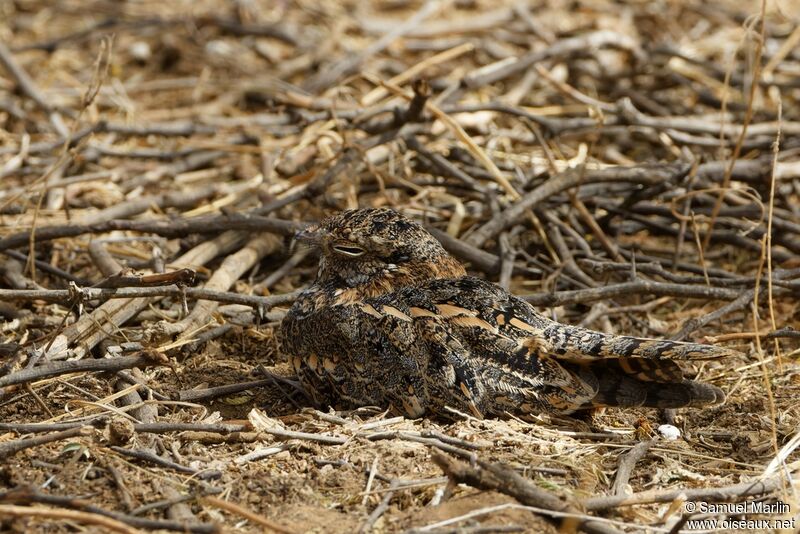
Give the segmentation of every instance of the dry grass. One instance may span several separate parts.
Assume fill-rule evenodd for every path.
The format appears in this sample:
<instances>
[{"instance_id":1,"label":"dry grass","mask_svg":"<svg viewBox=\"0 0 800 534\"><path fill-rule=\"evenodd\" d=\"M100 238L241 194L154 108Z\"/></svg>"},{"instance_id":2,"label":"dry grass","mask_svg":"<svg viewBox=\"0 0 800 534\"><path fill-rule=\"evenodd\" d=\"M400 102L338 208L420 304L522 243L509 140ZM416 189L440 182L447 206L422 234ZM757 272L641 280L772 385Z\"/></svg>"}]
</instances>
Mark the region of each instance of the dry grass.
<instances>
[{"instance_id":1,"label":"dry grass","mask_svg":"<svg viewBox=\"0 0 800 534\"><path fill-rule=\"evenodd\" d=\"M786 486L755 498L780 499L800 513L797 491L800 380L797 343L800 252L800 70L798 2L571 2L521 3L460 0L344 2L268 1L131 2L18 0L0 3L0 43L13 64L0 68L0 324L0 423L0 530L53 532L177 526L235 531L354 532L373 519L374 532L555 531L551 524L505 495L447 483L430 454L448 440L481 459L511 466L537 486L578 504L609 494L623 455L661 425L661 415L647 410L613 410L580 419L535 414L530 420L404 421L382 412L322 413L310 409L289 383L278 380L220 397L194 390L263 379L260 366L290 378L272 333L287 303L267 300L261 317L229 295L288 295L313 278L315 260L285 246L297 224L349 207L390 205L426 222L471 269L508 286L562 321L616 333L713 341L742 350L740 360L704 363L696 373L725 390L730 400L720 408L680 411L675 420L681 440L654 440L627 482L631 491L717 488L780 473ZM94 284L123 267L142 274L189 267L224 302L183 300L178 289L169 296L85 301L79 309L74 293L34 292ZM124 353L128 342L155 358L147 369L120 373L77 372L3 383L22 369ZM681 515L680 499L590 511L624 531L669 529ZM30 434L20 424L94 423L84 434L7 452ZM124 426L123 419L138 423L237 425L235 433L207 428L153 434ZM154 453L185 470L133 458L112 446ZM340 437L333 445L297 433L281 438L262 429ZM431 94L416 86L420 114L408 112L416 79L426 79ZM20 494L37 487L39 505L19 509ZM136 232L113 221L167 223ZM123 526L97 522L101 511L116 512ZM79 498L95 507L44 499L41 495ZM619 286L613 296L596 297L604 286ZM263 448L270 454L254 461L245 456ZM265 421L250 412L255 406L271 417ZM628 280L653 282L633 290ZM367 519L384 500L381 516Z\"/></svg>"}]
</instances>

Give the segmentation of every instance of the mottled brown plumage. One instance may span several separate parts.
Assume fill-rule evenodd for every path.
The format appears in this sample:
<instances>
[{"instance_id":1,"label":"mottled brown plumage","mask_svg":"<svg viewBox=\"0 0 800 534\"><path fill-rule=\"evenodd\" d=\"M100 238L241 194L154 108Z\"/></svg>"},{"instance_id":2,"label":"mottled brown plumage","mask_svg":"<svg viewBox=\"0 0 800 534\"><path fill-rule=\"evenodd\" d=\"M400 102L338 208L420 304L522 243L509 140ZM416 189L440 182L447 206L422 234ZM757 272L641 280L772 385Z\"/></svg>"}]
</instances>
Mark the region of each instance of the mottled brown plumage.
<instances>
[{"instance_id":1,"label":"mottled brown plumage","mask_svg":"<svg viewBox=\"0 0 800 534\"><path fill-rule=\"evenodd\" d=\"M551 321L536 312L528 303L490 282L466 275L464 268L422 227L390 209L365 209L342 212L297 236L321 249L318 278L295 302L280 326L281 350L291 359L305 389L319 406L391 406L408 416L447 415L446 406L478 416L572 411L593 406L642 406L672 408L723 403L725 394L714 386L686 379L675 360L715 358L733 353L726 349L704 345L609 335Z\"/></svg>"}]
</instances>

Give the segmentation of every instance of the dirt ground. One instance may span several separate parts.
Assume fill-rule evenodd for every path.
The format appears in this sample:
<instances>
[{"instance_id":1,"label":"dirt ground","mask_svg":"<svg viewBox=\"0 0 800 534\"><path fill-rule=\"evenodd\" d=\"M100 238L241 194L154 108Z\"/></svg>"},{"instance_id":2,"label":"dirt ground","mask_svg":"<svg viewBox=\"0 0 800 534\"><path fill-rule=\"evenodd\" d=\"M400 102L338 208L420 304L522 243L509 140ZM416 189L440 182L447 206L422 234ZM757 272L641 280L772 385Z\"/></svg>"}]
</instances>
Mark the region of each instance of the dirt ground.
<instances>
[{"instance_id":1,"label":"dirt ground","mask_svg":"<svg viewBox=\"0 0 800 534\"><path fill-rule=\"evenodd\" d=\"M321 421L309 408L299 410L276 388L261 388L244 395L173 408L162 419L172 422L205 421L214 413L229 423L244 419L255 405L295 431L353 437L344 445L262 439L254 443L208 443L180 433L156 437L155 449L181 459L180 463L202 470L218 470L222 476L204 481L115 455L101 429L89 438L28 449L4 461L0 479L6 489L33 484L55 494L78 497L109 510L129 510L170 497L167 488L196 495L210 490L296 532L355 532L384 496L390 484L375 479L369 493L364 494L371 469L390 479L409 480L413 487L399 491L375 526L374 532L445 531L447 527L423 530L439 522L483 509L487 513L455 523L461 528L482 525L491 533L509 526L520 532L555 532L554 526L521 507L493 510L499 505L516 503L509 496L457 486L442 504L431 505L437 491L447 487L440 470L432 463L430 446L398 439L371 441L359 436L359 426L388 418L386 414L349 416L346 427ZM637 465L629 484L632 490L715 487L759 475L773 457L773 429L780 444L793 436L798 426L800 385L795 364L787 364L788 372L772 378L777 425L773 423L760 371L739 371L749 363L744 361L707 368L704 373L731 394L727 403L719 408L681 411L676 420L684 439L657 442ZM636 430L659 425L659 416L653 410L608 410L587 420L543 417L538 422L473 420L450 423L402 420L380 429L420 431L433 429L453 437L492 444L479 452L481 458L516 467L540 487L577 500L606 493L618 467L620 456L637 443ZM220 342L212 341L202 355L193 355L175 369L145 373L149 382L168 395L190 386L219 385L240 382L256 375L256 366L272 363L246 330ZM64 378L33 386L42 402L40 406L31 395L18 394L3 402L0 412L5 422L51 421L81 407L77 398L103 398L110 393L108 377L99 375ZM664 520L668 504L622 508L607 516L634 525L656 525ZM226 525L238 532L261 532L264 528L210 507L192 504L196 520ZM82 528L68 522L44 523L29 519L4 522L10 532L70 532ZM253 450L288 443L285 450L261 460L238 464L237 459ZM135 435L127 445L139 449L150 441L150 435ZM571 432L593 432L601 435L595 439L570 437ZM542 467L558 470L560 474L536 473ZM145 515L160 518L161 509ZM621 433L617 440L607 435L611 432Z\"/></svg>"},{"instance_id":2,"label":"dirt ground","mask_svg":"<svg viewBox=\"0 0 800 534\"><path fill-rule=\"evenodd\" d=\"M670 337L754 289L758 294L681 338L738 349L741 357L687 364L688 373L725 390L725 405L666 414L647 409L610 409L575 417L533 413L529 419L407 420L377 409L318 411L298 390L273 333L290 299L254 318L254 308L228 300L205 312L196 330L174 330L198 301L176 293L152 297L121 322L101 315L101 299L87 299L80 310L70 296L8 294L0 304L0 504L0 532L165 532L182 528L189 532L430 533L570 531L505 492L452 483L432 459L449 444L481 461L502 464L586 514L609 520L602 526L625 532L669 532L686 509L681 498L655 499L671 490L709 490L695 501L744 501L741 495L714 496L712 491L778 473L785 478L779 487L749 498L790 504L783 518L800 520L798 435L800 428L799 304L800 163L800 3L768 1L762 14L760 2L554 0L545 2L437 1L312 2L284 0L138 2L10 0L0 3L0 41L34 85L0 64L0 251L0 290L67 290L72 275L83 288L106 278L89 240L108 237L107 252L132 273L148 273L165 257L168 272L185 266L175 259L212 241L219 250L192 265L200 286L221 273L237 273L219 291L264 297L286 294L311 283L317 259L290 249L291 222L312 221L346 207L392 205L472 246L461 258L476 275L503 282L558 320L616 334ZM176 232L110 227L108 220L180 222L239 212L287 222L243 267L226 264L251 237L243 224ZM555 191L483 242L474 236L546 181L580 168L601 172L650 164L644 178L594 179ZM30 366L144 353L161 358L128 372L65 372L9 383L1 381ZM621 490L644 498L638 504L591 508L591 499L609 495L625 455L645 441L649 444ZM439 110L405 123L412 79L426 79ZM639 280L655 281L658 287L595 299L569 294ZM8 449L23 440L60 432L70 423L90 426L80 435ZM527 53L545 52L508 77L496 74ZM194 398L191 393L251 381L260 385ZM680 439L666 440L657 429L671 417ZM771 270L790 273L772 287L764 281ZM198 344L190 341L223 325L228 328ZM711 214L719 190L727 191L718 214ZM96 339L74 327L83 316ZM563 299L552 305L535 299L550 293ZM61 332L66 333L65 352L54 353ZM323 180L346 157L350 166ZM60 228L57 237L47 237L41 227ZM143 424L164 424L159 431L141 431ZM524 270L493 268L501 260ZM221 245L221 232L239 235ZM715 223L713 239L700 243ZM52 425L42 431L21 424Z\"/></svg>"}]
</instances>

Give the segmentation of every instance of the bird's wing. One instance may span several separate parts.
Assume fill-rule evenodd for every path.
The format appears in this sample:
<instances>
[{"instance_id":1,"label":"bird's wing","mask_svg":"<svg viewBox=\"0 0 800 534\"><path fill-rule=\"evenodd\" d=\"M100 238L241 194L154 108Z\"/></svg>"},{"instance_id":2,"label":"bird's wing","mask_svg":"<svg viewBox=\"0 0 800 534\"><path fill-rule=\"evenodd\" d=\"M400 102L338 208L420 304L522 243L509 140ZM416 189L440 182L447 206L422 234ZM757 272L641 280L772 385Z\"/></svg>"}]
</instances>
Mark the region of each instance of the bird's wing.
<instances>
[{"instance_id":1,"label":"bird's wing","mask_svg":"<svg viewBox=\"0 0 800 534\"><path fill-rule=\"evenodd\" d=\"M524 302L516 300L493 284L475 278L462 278L450 280L439 280L369 300L360 307L377 320L387 321L389 315L412 326L418 342L424 345L428 358L424 371L428 377L428 390L433 405L444 404L457 408L465 403L469 411L477 416L510 412L570 411L589 402L598 390L592 375L563 366L553 355L531 350L531 341L540 337L514 325L523 321L516 318L516 308L520 308L519 315L530 324L546 327L546 322Z\"/></svg>"},{"instance_id":2,"label":"bird's wing","mask_svg":"<svg viewBox=\"0 0 800 534\"><path fill-rule=\"evenodd\" d=\"M459 345L459 361L466 362L482 386L474 391L473 400L480 409L488 403L475 400L479 395L495 397L488 404L530 407L561 411L569 411L592 404L665 406L715 403L724 398L717 388L704 389L684 379L682 370L674 360L715 358L735 354L728 349L696 344L608 335L577 327L559 324L540 315L528 303L493 284L477 278L466 277L452 280L435 280L425 285L387 296L382 305L392 305L412 322L423 339L456 339ZM430 329L446 332L438 337L424 335ZM683 384L677 392L664 388L665 384ZM498 406L489 406L490 411L496 411Z\"/></svg>"},{"instance_id":3,"label":"bird's wing","mask_svg":"<svg viewBox=\"0 0 800 534\"><path fill-rule=\"evenodd\" d=\"M483 326L486 331L491 330L502 336L522 342L537 352L559 359L579 362L589 360L616 358L639 358L649 360L706 360L740 355L737 351L723 347L692 343L605 334L577 326L565 325L543 317L529 304L520 298L510 294L498 286L479 278L465 277L460 279L432 281L424 287L423 298L428 298L433 306L428 308L435 311L441 316L449 318L455 327Z\"/></svg>"}]
</instances>

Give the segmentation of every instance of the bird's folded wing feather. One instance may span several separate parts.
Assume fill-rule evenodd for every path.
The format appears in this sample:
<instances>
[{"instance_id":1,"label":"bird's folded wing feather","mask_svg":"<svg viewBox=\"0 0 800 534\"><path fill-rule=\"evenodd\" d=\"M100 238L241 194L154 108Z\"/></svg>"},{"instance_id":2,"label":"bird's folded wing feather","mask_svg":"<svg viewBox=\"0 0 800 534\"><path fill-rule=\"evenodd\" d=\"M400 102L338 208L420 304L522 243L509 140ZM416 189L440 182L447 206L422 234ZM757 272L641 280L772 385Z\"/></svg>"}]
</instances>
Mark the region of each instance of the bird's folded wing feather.
<instances>
[{"instance_id":1,"label":"bird's folded wing feather","mask_svg":"<svg viewBox=\"0 0 800 534\"><path fill-rule=\"evenodd\" d=\"M549 323L524 302L509 295L496 286L478 279L463 278L456 280L439 280L366 301L359 306L366 315L384 323L384 330L396 321L412 323L419 343L424 344L430 357L429 370L446 378L443 382L452 391L462 393L470 411L477 415L494 411L506 401L509 410L518 410L528 405L531 412L540 411L543 406L565 410L576 409L594 397L597 387L592 379L564 366L552 355L531 350L532 341L541 339L539 333ZM436 381L431 381L432 395L447 396L446 392L436 392ZM451 397L447 401L458 406L458 398Z\"/></svg>"},{"instance_id":2,"label":"bird's folded wing feather","mask_svg":"<svg viewBox=\"0 0 800 534\"><path fill-rule=\"evenodd\" d=\"M540 315L525 301L508 293L498 286L477 278L466 277L454 280L438 280L376 299L372 309L379 315L391 315L414 323L416 332L423 333L434 324L459 342L459 361L467 361L489 383L483 389L512 391L512 402L518 403L521 397L536 397L550 406L566 411L580 407L591 401L598 391L597 377L608 375L610 365L614 371L643 382L670 383L684 380L683 371L674 360L686 360L718 358L736 354L734 350L699 344L609 335L578 327L559 324Z\"/></svg>"},{"instance_id":3,"label":"bird's folded wing feather","mask_svg":"<svg viewBox=\"0 0 800 534\"><path fill-rule=\"evenodd\" d=\"M577 361L612 358L635 358L669 360L704 360L738 355L737 351L723 347L691 343L604 334L576 326L564 325L548 319L538 313L525 301L482 279L466 277L460 279L435 281L409 292L409 298L401 299L416 307L415 315L434 313L448 320L456 328L480 327L486 332L527 343L540 354L564 360Z\"/></svg>"}]
</instances>

